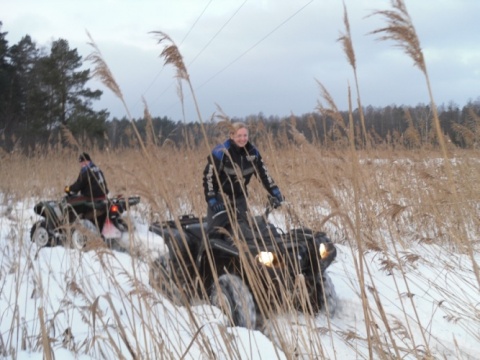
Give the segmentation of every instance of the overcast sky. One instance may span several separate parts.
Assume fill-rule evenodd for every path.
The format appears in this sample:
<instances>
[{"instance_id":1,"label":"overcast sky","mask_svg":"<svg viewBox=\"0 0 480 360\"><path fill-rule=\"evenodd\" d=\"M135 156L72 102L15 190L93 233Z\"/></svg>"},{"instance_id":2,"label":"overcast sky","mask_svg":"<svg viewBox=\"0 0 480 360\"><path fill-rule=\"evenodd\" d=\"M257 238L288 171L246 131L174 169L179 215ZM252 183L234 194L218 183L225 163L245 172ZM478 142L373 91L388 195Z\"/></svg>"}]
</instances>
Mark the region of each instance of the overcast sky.
<instances>
[{"instance_id":1,"label":"overcast sky","mask_svg":"<svg viewBox=\"0 0 480 360\"><path fill-rule=\"evenodd\" d=\"M349 83L356 97L353 72L337 39L345 32L342 1L338 0L114 0L0 0L2 28L11 47L27 34L41 47L49 47L52 41L62 38L84 58L94 50L88 44L87 30L100 49L123 93L129 111L135 118L143 116L143 96L152 116L167 116L175 121L183 119L173 67L165 66L159 55L163 49L150 32L162 31L168 34L179 47L188 70L203 120L210 120L219 106L228 117L243 117L261 112L266 116L300 115L314 111L321 97L317 81L321 82L331 94L340 109L347 109ZM460 106L480 98L480 0L405 0L406 5L417 31L425 56L435 101L439 104L453 102ZM427 104L429 100L425 79L412 60L391 42L378 41L377 37L367 33L386 25L380 16L368 17L373 11L390 9L390 0L345 0L356 57L361 100L364 106L408 105ZM96 103L95 109L106 108L113 116L122 117L127 114L123 104L101 84L92 81L87 86L105 91L101 101ZM186 120L198 120L189 89L184 86Z\"/></svg>"}]
</instances>

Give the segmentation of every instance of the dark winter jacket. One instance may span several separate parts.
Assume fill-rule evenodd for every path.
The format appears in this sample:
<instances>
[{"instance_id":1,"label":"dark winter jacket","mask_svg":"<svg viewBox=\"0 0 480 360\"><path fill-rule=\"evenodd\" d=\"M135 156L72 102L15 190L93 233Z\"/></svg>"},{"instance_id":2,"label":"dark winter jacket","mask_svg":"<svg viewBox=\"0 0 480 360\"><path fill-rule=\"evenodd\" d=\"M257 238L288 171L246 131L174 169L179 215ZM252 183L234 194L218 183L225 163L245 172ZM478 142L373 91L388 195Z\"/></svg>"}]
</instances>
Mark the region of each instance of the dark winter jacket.
<instances>
[{"instance_id":1,"label":"dark winter jacket","mask_svg":"<svg viewBox=\"0 0 480 360\"><path fill-rule=\"evenodd\" d=\"M75 183L69 186L69 190L74 193L78 193L79 192L84 196L88 198L98 198L105 197L108 193L108 189L106 181L102 171L92 162L89 162L87 166L82 167L79 175Z\"/></svg>"},{"instance_id":2,"label":"dark winter jacket","mask_svg":"<svg viewBox=\"0 0 480 360\"><path fill-rule=\"evenodd\" d=\"M223 191L231 200L248 196L247 187L253 174L256 175L260 180L267 191L271 194L273 190L278 188L274 181L269 174L267 169L257 148L249 142L243 148L239 148L230 139L212 149L212 155L208 157L208 162L203 175L203 182L205 198L207 202L211 199L217 197L221 194L220 187L224 190ZM217 180L214 168L218 173L220 184Z\"/></svg>"}]
</instances>

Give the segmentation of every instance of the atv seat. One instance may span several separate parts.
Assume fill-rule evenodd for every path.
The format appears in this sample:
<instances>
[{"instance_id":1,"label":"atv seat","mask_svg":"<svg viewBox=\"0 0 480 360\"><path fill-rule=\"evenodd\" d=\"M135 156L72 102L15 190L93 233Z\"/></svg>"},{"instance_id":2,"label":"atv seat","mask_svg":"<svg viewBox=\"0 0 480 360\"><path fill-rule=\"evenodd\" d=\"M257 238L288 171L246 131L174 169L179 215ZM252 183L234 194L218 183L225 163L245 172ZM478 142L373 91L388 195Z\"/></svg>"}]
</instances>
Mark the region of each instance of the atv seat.
<instances>
[{"instance_id":1,"label":"atv seat","mask_svg":"<svg viewBox=\"0 0 480 360\"><path fill-rule=\"evenodd\" d=\"M97 210L104 210L108 209L108 201L105 199L101 199L103 200L95 200L88 205L93 207L92 208L96 209Z\"/></svg>"},{"instance_id":2,"label":"atv seat","mask_svg":"<svg viewBox=\"0 0 480 360\"><path fill-rule=\"evenodd\" d=\"M66 202L75 209L78 208L84 207L93 208L97 209L97 210L106 208L106 197L100 197L91 199L87 197L81 196L75 196L67 198Z\"/></svg>"},{"instance_id":3,"label":"atv seat","mask_svg":"<svg viewBox=\"0 0 480 360\"><path fill-rule=\"evenodd\" d=\"M83 196L70 196L66 198L66 202L70 208L69 213L70 222L73 222L77 216L79 216L85 219L93 221L98 218L102 224L103 222L102 217L107 213L108 207L107 202L105 197L94 198L93 200Z\"/></svg>"}]
</instances>

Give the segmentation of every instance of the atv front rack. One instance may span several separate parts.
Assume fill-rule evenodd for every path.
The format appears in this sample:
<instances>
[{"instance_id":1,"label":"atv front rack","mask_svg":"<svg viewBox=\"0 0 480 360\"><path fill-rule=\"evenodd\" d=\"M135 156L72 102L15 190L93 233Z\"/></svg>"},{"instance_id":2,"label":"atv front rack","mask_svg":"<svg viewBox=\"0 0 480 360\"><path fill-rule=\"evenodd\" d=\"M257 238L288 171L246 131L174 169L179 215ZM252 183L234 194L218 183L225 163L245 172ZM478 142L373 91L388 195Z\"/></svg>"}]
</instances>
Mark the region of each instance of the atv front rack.
<instances>
[{"instance_id":1,"label":"atv front rack","mask_svg":"<svg viewBox=\"0 0 480 360\"><path fill-rule=\"evenodd\" d=\"M179 223L182 228L184 228L189 225L195 224L199 224L207 221L205 217L201 218L199 218L191 214L186 214L188 215L183 215L179 216L177 220L169 220L161 222L156 222L151 225L151 227L158 228L158 229L167 228L177 228L177 224Z\"/></svg>"}]
</instances>

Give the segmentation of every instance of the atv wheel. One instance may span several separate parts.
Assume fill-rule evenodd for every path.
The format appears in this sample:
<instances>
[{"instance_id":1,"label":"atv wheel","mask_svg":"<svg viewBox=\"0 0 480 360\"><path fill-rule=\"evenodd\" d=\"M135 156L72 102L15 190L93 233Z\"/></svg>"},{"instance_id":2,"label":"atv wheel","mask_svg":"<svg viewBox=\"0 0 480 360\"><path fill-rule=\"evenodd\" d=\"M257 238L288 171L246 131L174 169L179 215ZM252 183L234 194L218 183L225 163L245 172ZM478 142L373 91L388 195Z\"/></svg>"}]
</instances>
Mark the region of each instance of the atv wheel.
<instances>
[{"instance_id":1,"label":"atv wheel","mask_svg":"<svg viewBox=\"0 0 480 360\"><path fill-rule=\"evenodd\" d=\"M328 316L333 317L335 313L337 308L338 300L334 285L329 275L325 272L322 276L323 277L318 279L316 288L317 304L319 305L319 309L322 309Z\"/></svg>"},{"instance_id":2,"label":"atv wheel","mask_svg":"<svg viewBox=\"0 0 480 360\"><path fill-rule=\"evenodd\" d=\"M80 250L84 248L88 240L93 237L100 236L99 232L95 225L91 221L84 219L82 219L77 221L74 225L73 230L71 236L71 243L73 248Z\"/></svg>"},{"instance_id":3,"label":"atv wheel","mask_svg":"<svg viewBox=\"0 0 480 360\"><path fill-rule=\"evenodd\" d=\"M177 285L173 276L170 263L168 254L164 254L152 262L150 263L149 276L149 284L155 289L159 291L173 303L178 306L185 305L183 301L182 294Z\"/></svg>"},{"instance_id":4,"label":"atv wheel","mask_svg":"<svg viewBox=\"0 0 480 360\"><path fill-rule=\"evenodd\" d=\"M50 236L46 227L46 222L44 221L38 221L32 226L30 234L31 236L31 241L35 243L39 248L52 245L52 240Z\"/></svg>"},{"instance_id":5,"label":"atv wheel","mask_svg":"<svg viewBox=\"0 0 480 360\"><path fill-rule=\"evenodd\" d=\"M211 304L220 308L229 318L233 325L254 329L256 324L256 310L254 301L250 290L238 276L228 274L224 274L218 278L218 288L214 283L212 286L210 296Z\"/></svg>"}]
</instances>

